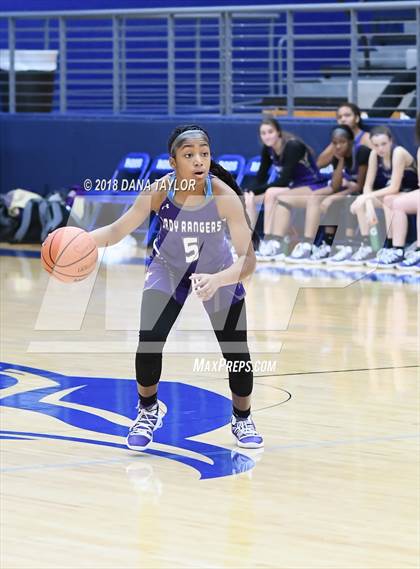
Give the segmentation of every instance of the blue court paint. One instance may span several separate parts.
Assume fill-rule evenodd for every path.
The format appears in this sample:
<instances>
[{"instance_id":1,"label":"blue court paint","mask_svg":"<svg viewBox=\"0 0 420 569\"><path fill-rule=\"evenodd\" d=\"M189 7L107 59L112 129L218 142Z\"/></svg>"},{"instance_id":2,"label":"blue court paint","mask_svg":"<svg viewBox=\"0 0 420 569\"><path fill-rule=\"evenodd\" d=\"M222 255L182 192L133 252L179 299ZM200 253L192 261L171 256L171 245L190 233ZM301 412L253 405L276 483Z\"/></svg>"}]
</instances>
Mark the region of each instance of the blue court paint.
<instances>
[{"instance_id":1,"label":"blue court paint","mask_svg":"<svg viewBox=\"0 0 420 569\"><path fill-rule=\"evenodd\" d=\"M17 384L19 380L15 378L4 374L0 373L0 388L3 389L10 387ZM1 395L1 390L0 393Z\"/></svg>"},{"instance_id":2,"label":"blue court paint","mask_svg":"<svg viewBox=\"0 0 420 569\"><path fill-rule=\"evenodd\" d=\"M128 428L115 422L111 419L99 416L102 410L133 419L136 415L137 393L135 380L104 377L91 377L69 376L50 371L7 363L0 363L0 405L46 414L67 424L86 431L85 437L79 437L50 434L40 432L0 431L2 437L22 440L21 437L40 438L48 438L120 448L126 448L124 442L118 443L95 440L95 433L125 437ZM159 385L159 398L166 406L168 410L163 422L163 427L155 432L154 441L173 447L178 450L185 449L211 459L212 464L200 459L155 449L147 449L146 453L179 462L198 471L202 479L223 477L247 471L255 466L254 460L232 449L190 440L194 436L212 431L229 424L231 414L231 403L230 399L205 389L180 382L169 382L161 381ZM15 372L25 372L17 378L24 386L26 373L46 378L54 382L53 386L25 391L17 394L2 396L2 390L16 383ZM75 389L69 393L56 396L60 401L72 404L83 405L83 409L63 407L58 404L41 400L49 395L58 394L71 388Z\"/></svg>"},{"instance_id":3,"label":"blue court paint","mask_svg":"<svg viewBox=\"0 0 420 569\"><path fill-rule=\"evenodd\" d=\"M15 440L33 440L33 437L25 436L20 436L19 433L8 432L6 431L1 431L0 434L0 440L4 439Z\"/></svg>"}]
</instances>

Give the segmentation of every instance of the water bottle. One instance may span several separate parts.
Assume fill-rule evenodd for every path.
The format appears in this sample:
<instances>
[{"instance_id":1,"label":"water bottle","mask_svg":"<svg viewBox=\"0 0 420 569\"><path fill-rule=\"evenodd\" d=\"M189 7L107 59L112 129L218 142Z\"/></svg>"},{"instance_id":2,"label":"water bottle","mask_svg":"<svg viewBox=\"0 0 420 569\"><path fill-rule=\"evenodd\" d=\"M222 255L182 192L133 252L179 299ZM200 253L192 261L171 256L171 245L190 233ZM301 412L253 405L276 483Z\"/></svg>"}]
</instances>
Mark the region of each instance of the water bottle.
<instances>
[{"instance_id":1,"label":"water bottle","mask_svg":"<svg viewBox=\"0 0 420 569\"><path fill-rule=\"evenodd\" d=\"M289 235L285 235L282 241L282 243L281 252L287 256L288 255L290 251L290 247L291 239Z\"/></svg>"},{"instance_id":2,"label":"water bottle","mask_svg":"<svg viewBox=\"0 0 420 569\"><path fill-rule=\"evenodd\" d=\"M376 224L370 227L369 233L370 243L372 248L376 253L381 247L381 240L379 234L378 227Z\"/></svg>"}]
</instances>

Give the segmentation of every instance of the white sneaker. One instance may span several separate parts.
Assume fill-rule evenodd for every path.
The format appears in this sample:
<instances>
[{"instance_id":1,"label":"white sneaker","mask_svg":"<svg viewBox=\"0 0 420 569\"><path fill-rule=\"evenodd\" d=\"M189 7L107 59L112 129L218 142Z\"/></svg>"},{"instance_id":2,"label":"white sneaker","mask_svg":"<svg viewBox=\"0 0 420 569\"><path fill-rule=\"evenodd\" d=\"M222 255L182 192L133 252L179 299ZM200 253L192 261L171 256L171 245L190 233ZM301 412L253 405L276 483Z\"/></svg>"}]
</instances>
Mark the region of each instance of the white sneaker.
<instances>
[{"instance_id":1,"label":"white sneaker","mask_svg":"<svg viewBox=\"0 0 420 569\"><path fill-rule=\"evenodd\" d=\"M127 447L132 450L143 451L150 445L153 439L153 432L162 426L162 419L165 413L159 409L158 403L149 408L143 408L138 405L138 412L137 416L129 430L126 440Z\"/></svg>"},{"instance_id":2,"label":"white sneaker","mask_svg":"<svg viewBox=\"0 0 420 569\"><path fill-rule=\"evenodd\" d=\"M375 258L370 260L366 263L368 267L385 268L391 268L395 267L404 260L404 254L403 249L399 248L388 248L380 250Z\"/></svg>"},{"instance_id":3,"label":"white sneaker","mask_svg":"<svg viewBox=\"0 0 420 569\"><path fill-rule=\"evenodd\" d=\"M397 264L397 269L405 271L420 271L420 251L412 250L405 253L404 260Z\"/></svg>"},{"instance_id":4,"label":"white sneaker","mask_svg":"<svg viewBox=\"0 0 420 569\"><path fill-rule=\"evenodd\" d=\"M344 264L353 255L353 250L351 246L339 245L337 248L337 252L326 260L326 263L330 265Z\"/></svg>"},{"instance_id":5,"label":"white sneaker","mask_svg":"<svg viewBox=\"0 0 420 569\"><path fill-rule=\"evenodd\" d=\"M346 262L346 264L354 266L358 265L362 265L366 263L366 262L374 257L374 253L372 247L368 245L361 244L359 248Z\"/></svg>"},{"instance_id":6,"label":"white sneaker","mask_svg":"<svg viewBox=\"0 0 420 569\"><path fill-rule=\"evenodd\" d=\"M331 246L324 242L319 246L313 245L312 250L312 254L308 260L307 258L307 262L312 264L317 263L322 263L326 261L331 251Z\"/></svg>"},{"instance_id":7,"label":"white sneaker","mask_svg":"<svg viewBox=\"0 0 420 569\"><path fill-rule=\"evenodd\" d=\"M300 263L305 261L309 259L312 253L312 244L305 242L299 242L294 248L290 256L286 257L285 261L289 263Z\"/></svg>"},{"instance_id":8,"label":"white sneaker","mask_svg":"<svg viewBox=\"0 0 420 569\"><path fill-rule=\"evenodd\" d=\"M276 240L270 240L266 242L264 247L260 254L258 260L263 262L272 261L276 261L283 260L285 256L281 251L281 243Z\"/></svg>"},{"instance_id":9,"label":"white sneaker","mask_svg":"<svg viewBox=\"0 0 420 569\"><path fill-rule=\"evenodd\" d=\"M267 244L268 242L264 240L261 240L259 244L259 247L257 251L256 250L256 255L257 261L261 261L263 256L265 256L267 249Z\"/></svg>"},{"instance_id":10,"label":"white sneaker","mask_svg":"<svg viewBox=\"0 0 420 569\"><path fill-rule=\"evenodd\" d=\"M239 418L232 414L231 421L231 429L235 439L237 446L244 448L260 448L264 446L263 438L257 431L251 415L246 418Z\"/></svg>"}]
</instances>

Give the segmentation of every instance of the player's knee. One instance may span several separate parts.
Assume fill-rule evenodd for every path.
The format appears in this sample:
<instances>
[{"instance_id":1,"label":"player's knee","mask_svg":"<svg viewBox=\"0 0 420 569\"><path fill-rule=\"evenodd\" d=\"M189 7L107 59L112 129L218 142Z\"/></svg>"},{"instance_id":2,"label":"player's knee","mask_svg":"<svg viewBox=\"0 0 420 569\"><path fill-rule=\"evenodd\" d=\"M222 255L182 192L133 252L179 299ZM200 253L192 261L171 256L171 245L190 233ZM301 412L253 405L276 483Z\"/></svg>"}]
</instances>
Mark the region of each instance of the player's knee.
<instances>
[{"instance_id":1,"label":"player's knee","mask_svg":"<svg viewBox=\"0 0 420 569\"><path fill-rule=\"evenodd\" d=\"M384 202L385 207L391 209L395 212L401 212L406 213L406 205L403 199L399 199L399 197L391 196L386 196Z\"/></svg>"},{"instance_id":2,"label":"player's knee","mask_svg":"<svg viewBox=\"0 0 420 569\"><path fill-rule=\"evenodd\" d=\"M265 200L269 202L273 202L275 200L278 193L279 192L276 192L275 188L268 188L265 193Z\"/></svg>"},{"instance_id":3,"label":"player's knee","mask_svg":"<svg viewBox=\"0 0 420 569\"><path fill-rule=\"evenodd\" d=\"M384 199L384 205L389 208L393 208L394 203L396 200L395 201L395 196L385 196Z\"/></svg>"}]
</instances>

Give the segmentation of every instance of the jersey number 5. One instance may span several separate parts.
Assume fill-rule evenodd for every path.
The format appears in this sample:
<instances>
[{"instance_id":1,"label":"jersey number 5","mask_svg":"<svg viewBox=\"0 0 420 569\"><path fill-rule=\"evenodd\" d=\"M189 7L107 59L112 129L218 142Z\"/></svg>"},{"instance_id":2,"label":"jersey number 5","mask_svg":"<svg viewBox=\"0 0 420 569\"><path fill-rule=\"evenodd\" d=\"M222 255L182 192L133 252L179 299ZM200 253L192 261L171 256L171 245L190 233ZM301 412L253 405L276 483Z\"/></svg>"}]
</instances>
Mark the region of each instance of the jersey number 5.
<instances>
[{"instance_id":1,"label":"jersey number 5","mask_svg":"<svg viewBox=\"0 0 420 569\"><path fill-rule=\"evenodd\" d=\"M199 259L199 254L198 237L187 237L183 239L184 246L186 257L186 262L190 263Z\"/></svg>"}]
</instances>

